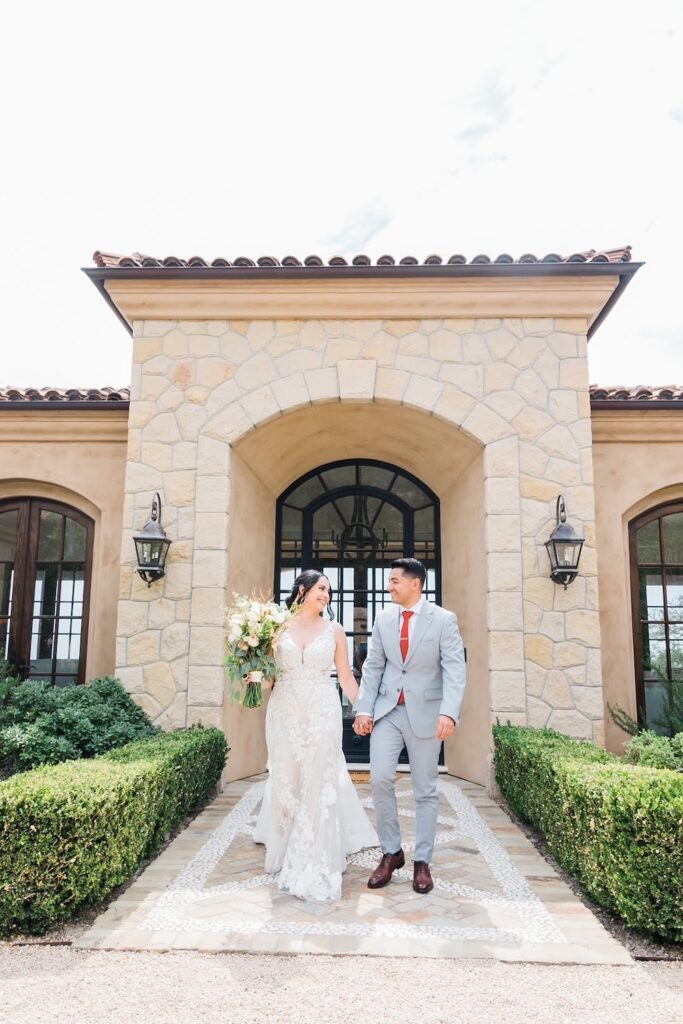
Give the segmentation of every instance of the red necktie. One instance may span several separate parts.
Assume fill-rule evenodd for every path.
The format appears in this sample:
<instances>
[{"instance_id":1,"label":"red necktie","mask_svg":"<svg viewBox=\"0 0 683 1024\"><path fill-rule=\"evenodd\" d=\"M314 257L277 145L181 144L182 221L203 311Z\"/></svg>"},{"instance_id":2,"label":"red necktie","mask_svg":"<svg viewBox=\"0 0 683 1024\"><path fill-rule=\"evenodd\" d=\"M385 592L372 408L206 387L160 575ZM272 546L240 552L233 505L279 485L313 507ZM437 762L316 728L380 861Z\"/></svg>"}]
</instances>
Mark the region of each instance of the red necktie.
<instances>
[{"instance_id":1,"label":"red necktie","mask_svg":"<svg viewBox=\"0 0 683 1024\"><path fill-rule=\"evenodd\" d=\"M400 635L400 646L403 662L407 658L409 646L409 621L414 612L407 610L402 611L403 619ZM402 688L398 700L399 704L405 704L404 692Z\"/></svg>"}]
</instances>

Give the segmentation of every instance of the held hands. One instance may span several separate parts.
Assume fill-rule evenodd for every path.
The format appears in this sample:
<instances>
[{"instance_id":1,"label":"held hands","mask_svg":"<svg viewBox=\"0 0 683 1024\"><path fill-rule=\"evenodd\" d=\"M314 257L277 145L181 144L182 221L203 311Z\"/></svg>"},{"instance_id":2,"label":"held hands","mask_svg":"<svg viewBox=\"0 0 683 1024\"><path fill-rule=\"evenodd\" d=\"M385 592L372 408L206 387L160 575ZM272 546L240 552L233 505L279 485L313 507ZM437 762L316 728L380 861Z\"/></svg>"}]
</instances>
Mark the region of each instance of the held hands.
<instances>
[{"instance_id":1,"label":"held hands","mask_svg":"<svg viewBox=\"0 0 683 1024\"><path fill-rule=\"evenodd\" d=\"M437 722L435 738L439 740L445 740L453 733L456 723L448 716L440 715ZM371 734L373 727L373 721L370 715L358 715L355 719L353 725L353 729L356 734L360 736L365 736Z\"/></svg>"},{"instance_id":2,"label":"held hands","mask_svg":"<svg viewBox=\"0 0 683 1024\"><path fill-rule=\"evenodd\" d=\"M365 736L371 734L373 727L373 718L369 715L358 715L354 720L353 725L353 729L356 734L360 736Z\"/></svg>"}]
</instances>

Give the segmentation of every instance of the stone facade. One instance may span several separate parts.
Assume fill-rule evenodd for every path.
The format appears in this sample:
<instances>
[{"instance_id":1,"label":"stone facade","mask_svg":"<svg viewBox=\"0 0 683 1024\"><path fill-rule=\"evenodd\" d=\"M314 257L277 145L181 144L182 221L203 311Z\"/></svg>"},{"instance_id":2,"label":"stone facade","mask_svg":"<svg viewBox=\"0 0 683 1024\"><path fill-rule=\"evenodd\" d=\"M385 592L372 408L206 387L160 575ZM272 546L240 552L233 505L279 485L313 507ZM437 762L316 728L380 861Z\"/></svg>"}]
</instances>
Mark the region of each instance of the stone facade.
<instances>
[{"instance_id":1,"label":"stone facade","mask_svg":"<svg viewBox=\"0 0 683 1024\"><path fill-rule=\"evenodd\" d=\"M484 531L489 722L496 719L546 726L577 736L602 740L603 723L593 477L585 318L532 318L527 319L151 320L135 322L128 456L125 491L116 672L154 720L165 727L224 723L223 620L229 593L231 547L239 536L249 539L250 522L231 523L231 458L235 446L253 432L282 417L282 445L286 447L286 416L295 411L323 403L372 403L415 410L449 428L455 446L463 436L473 442L483 461L481 508ZM586 534L580 577L565 591L549 579L545 543L555 523L555 503L559 492L565 495L569 520ZM155 490L163 496L163 525L172 541L165 580L148 589L134 573L133 533L144 525Z\"/></svg>"}]
</instances>

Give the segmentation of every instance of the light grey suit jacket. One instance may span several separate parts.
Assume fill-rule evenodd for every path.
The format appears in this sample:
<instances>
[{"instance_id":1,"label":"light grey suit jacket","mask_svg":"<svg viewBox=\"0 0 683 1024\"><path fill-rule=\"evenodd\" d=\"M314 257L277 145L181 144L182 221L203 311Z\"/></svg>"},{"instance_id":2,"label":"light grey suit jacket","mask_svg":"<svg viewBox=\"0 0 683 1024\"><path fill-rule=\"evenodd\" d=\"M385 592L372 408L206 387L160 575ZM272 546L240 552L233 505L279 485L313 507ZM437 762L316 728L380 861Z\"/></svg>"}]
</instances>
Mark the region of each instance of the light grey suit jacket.
<instances>
[{"instance_id":1,"label":"light grey suit jacket","mask_svg":"<svg viewBox=\"0 0 683 1024\"><path fill-rule=\"evenodd\" d=\"M354 707L354 716L367 713L376 721L395 708L402 688L409 722L416 736L422 738L434 737L438 715L446 715L458 722L466 681L464 649L455 614L426 601L415 622L405 664L401 656L399 619L402 609L396 604L382 610L376 618L368 655L363 667L360 691Z\"/></svg>"}]
</instances>

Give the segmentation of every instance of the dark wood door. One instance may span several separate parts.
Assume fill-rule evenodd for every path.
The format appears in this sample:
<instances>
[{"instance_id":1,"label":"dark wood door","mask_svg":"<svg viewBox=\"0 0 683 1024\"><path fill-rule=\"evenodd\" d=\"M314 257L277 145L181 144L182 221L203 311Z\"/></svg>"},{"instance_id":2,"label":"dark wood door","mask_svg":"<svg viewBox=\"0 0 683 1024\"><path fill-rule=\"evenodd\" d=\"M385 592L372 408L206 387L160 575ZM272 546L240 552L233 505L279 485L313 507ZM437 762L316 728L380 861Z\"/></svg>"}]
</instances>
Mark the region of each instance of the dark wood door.
<instances>
[{"instance_id":1,"label":"dark wood door","mask_svg":"<svg viewBox=\"0 0 683 1024\"><path fill-rule=\"evenodd\" d=\"M76 510L56 502L32 498L6 500L0 503L0 653L22 677L60 685L84 681L93 536L93 521Z\"/></svg>"}]
</instances>

